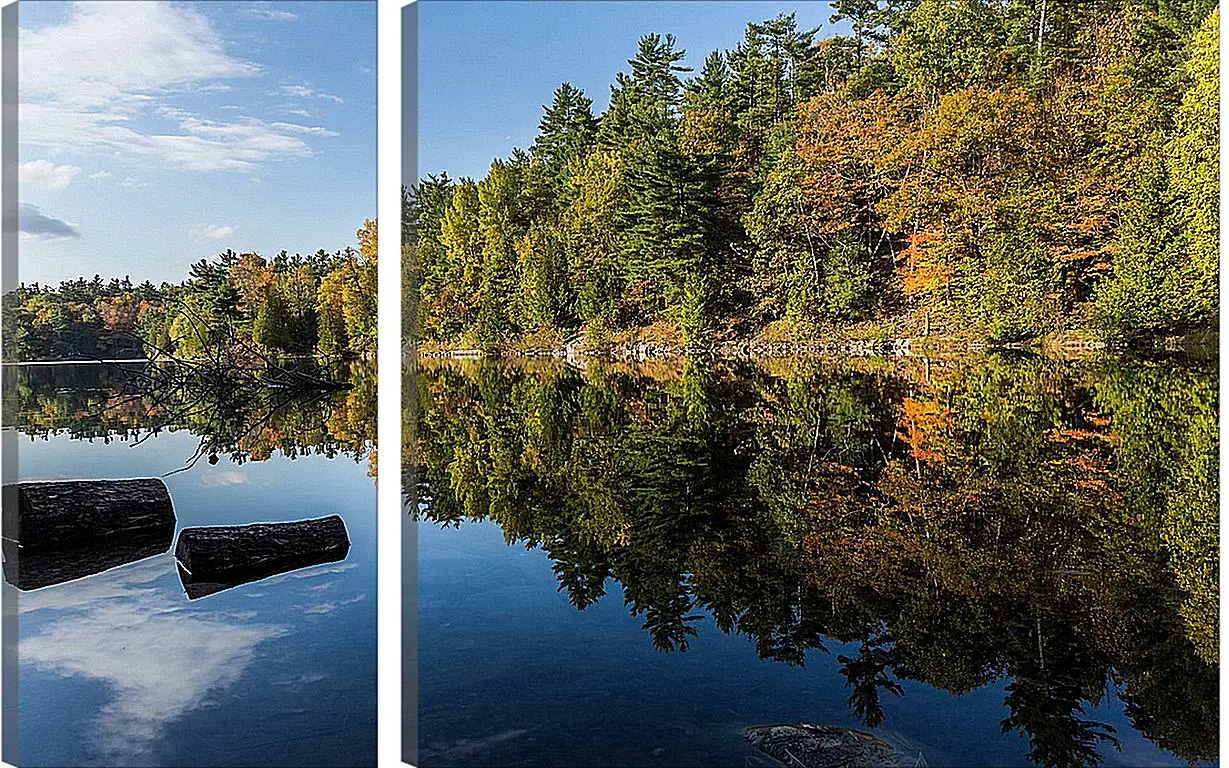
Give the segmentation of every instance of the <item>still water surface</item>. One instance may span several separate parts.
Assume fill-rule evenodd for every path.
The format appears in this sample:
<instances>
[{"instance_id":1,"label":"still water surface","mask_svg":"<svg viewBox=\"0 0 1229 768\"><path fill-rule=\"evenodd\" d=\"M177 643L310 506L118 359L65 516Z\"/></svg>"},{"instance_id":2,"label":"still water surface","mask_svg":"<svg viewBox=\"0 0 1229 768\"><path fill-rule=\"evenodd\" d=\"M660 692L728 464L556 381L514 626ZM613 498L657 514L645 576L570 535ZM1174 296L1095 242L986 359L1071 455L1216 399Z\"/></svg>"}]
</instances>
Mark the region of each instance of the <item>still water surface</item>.
<instances>
[{"instance_id":1,"label":"still water surface","mask_svg":"<svg viewBox=\"0 0 1229 768\"><path fill-rule=\"evenodd\" d=\"M170 551L67 583L21 592L5 583L19 610L19 756L22 766L374 766L376 737L375 489L367 468L375 422L364 424L363 413L374 410L374 387L362 370L351 371L352 391L310 399L264 396L241 402L193 402L186 394L131 399L119 394L130 380L118 366L5 367L6 429L16 433L20 480L158 477L183 467L199 454L189 469L165 476L179 528L296 520L336 514L344 518L351 544L347 558L245 584L189 601Z\"/></svg>"},{"instance_id":2,"label":"still water surface","mask_svg":"<svg viewBox=\"0 0 1229 768\"><path fill-rule=\"evenodd\" d=\"M701 362L587 366L422 361L415 385L410 509L417 510L419 695L418 752L421 766L776 766L745 742L749 726L806 722L868 731L895 746L906 765L1179 765L1217 762L1217 375L1215 361L1092 359L1065 361L999 356L969 360Z\"/></svg>"}]
</instances>

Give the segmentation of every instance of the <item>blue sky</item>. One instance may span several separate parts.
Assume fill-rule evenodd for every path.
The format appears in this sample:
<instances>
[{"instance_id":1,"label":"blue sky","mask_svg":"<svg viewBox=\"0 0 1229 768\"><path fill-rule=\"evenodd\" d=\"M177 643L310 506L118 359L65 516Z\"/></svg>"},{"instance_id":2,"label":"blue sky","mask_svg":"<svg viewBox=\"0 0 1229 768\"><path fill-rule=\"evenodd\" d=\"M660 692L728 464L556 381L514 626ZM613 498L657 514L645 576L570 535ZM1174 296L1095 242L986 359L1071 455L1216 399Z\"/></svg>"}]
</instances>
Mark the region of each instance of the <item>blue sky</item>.
<instances>
[{"instance_id":1,"label":"blue sky","mask_svg":"<svg viewBox=\"0 0 1229 768\"><path fill-rule=\"evenodd\" d=\"M96 274L175 282L187 277L188 264L230 248L271 255L282 249L304 252L355 245L355 230L376 214L376 6L374 2L59 3L23 1L20 6L19 79L20 238L19 279L46 283Z\"/></svg>"},{"instance_id":2,"label":"blue sky","mask_svg":"<svg viewBox=\"0 0 1229 768\"><path fill-rule=\"evenodd\" d=\"M484 176L492 159L507 156L514 146L527 147L532 143L543 108L561 82L569 81L593 99L595 114L603 110L609 101L609 87L618 71L629 71L626 61L635 54L639 38L646 33L675 34L678 46L688 51L685 64L699 70L710 51L734 49L742 39L746 23L763 21L783 12L796 12L800 29L822 28L819 37L848 32L847 24L830 25L832 10L827 2L774 2L686 0L608 2L604 0L508 1L496 0L418 0L418 147L419 176L446 170L453 178Z\"/></svg>"}]
</instances>

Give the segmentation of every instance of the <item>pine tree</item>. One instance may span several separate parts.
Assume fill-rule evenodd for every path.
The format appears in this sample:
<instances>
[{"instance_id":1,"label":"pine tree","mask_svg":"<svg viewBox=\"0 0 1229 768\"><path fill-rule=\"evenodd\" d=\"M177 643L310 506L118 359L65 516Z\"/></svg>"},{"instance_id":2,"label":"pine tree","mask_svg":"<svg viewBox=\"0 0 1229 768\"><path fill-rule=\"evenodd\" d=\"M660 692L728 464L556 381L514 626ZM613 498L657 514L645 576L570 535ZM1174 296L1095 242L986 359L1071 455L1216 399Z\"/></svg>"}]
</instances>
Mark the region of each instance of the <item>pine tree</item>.
<instances>
[{"instance_id":1,"label":"pine tree","mask_svg":"<svg viewBox=\"0 0 1229 768\"><path fill-rule=\"evenodd\" d=\"M550 177L556 183L560 183L564 178L569 165L583 157L592 148L597 128L597 122L592 113L592 101L566 81L554 93L554 98L550 106L543 106L544 114L539 124L539 131L533 147L533 154L544 162Z\"/></svg>"},{"instance_id":2,"label":"pine tree","mask_svg":"<svg viewBox=\"0 0 1229 768\"><path fill-rule=\"evenodd\" d=\"M597 137L598 144L604 149L622 149L638 139L645 138L650 139L676 122L682 93L682 82L677 73L692 71L676 63L685 57L685 50L674 50L675 38L671 35L650 34L640 38L638 54L628 61L632 71L630 75L621 72L616 75L616 84L612 86L610 106L602 118Z\"/></svg>"}]
</instances>

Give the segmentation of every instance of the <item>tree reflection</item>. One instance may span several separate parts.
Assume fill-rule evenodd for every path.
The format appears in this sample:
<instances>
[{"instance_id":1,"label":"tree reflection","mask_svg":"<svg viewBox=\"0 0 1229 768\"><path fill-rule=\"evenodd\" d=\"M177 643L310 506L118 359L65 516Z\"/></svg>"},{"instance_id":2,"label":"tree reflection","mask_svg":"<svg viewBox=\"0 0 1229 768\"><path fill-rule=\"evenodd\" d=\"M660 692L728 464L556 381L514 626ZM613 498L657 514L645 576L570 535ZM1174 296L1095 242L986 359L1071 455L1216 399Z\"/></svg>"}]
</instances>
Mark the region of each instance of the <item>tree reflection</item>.
<instances>
[{"instance_id":1,"label":"tree reflection","mask_svg":"<svg viewBox=\"0 0 1229 768\"><path fill-rule=\"evenodd\" d=\"M439 525L489 519L501 525L508 542L545 550L572 605L582 610L604 596L607 577L620 582L628 608L662 651L684 651L706 613L723 631L748 636L762 657L800 666L830 642L857 643L857 656L838 656L853 710L871 728L883 722L883 694L903 695L902 680L916 680L959 694L999 680L1007 681L1005 730L1025 733L1037 765L1096 765L1098 744L1116 745L1114 729L1085 715L1113 684L1138 730L1188 761L1217 754L1217 390L1214 366L1104 358L1065 362L1022 356L973 360L716 363L691 360L640 367L594 362L583 372L552 364L422 363L409 393L415 404L416 510Z\"/></svg>"},{"instance_id":2,"label":"tree reflection","mask_svg":"<svg viewBox=\"0 0 1229 768\"><path fill-rule=\"evenodd\" d=\"M133 387L134 378L146 375L140 365L68 365L5 367L5 422L31 438L43 438L62 433L79 440L122 440L137 445L160 433L187 430L200 439L196 451L180 465L187 468L202 459L215 464L222 456L236 463L267 460L275 453L291 458L303 455L350 456L357 461L368 460L370 475L375 476L376 397L374 375L367 363L339 363L331 374L350 385L342 391L298 391L273 387L244 389L241 397L224 387L191 389Z\"/></svg>"}]
</instances>

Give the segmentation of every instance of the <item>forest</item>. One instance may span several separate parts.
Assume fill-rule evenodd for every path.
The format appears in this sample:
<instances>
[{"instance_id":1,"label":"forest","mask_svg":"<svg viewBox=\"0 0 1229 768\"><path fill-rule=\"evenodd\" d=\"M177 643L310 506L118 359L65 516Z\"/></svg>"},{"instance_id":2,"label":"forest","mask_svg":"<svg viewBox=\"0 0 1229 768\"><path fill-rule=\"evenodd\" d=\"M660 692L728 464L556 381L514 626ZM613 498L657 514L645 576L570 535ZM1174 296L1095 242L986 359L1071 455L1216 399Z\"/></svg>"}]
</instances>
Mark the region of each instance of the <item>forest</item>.
<instances>
[{"instance_id":1,"label":"forest","mask_svg":"<svg viewBox=\"0 0 1229 768\"><path fill-rule=\"evenodd\" d=\"M104 280L99 276L62 282L58 287L24 283L3 297L4 359L8 361L166 357L200 359L222 349L257 355L298 356L361 356L374 353L376 345L377 221L367 220L356 234L360 249L346 248L333 254L322 250L307 256L281 252L269 260L255 253L224 252L212 260L203 259L191 265L188 279L179 284L132 283L130 278Z\"/></svg>"},{"instance_id":2,"label":"forest","mask_svg":"<svg viewBox=\"0 0 1229 768\"><path fill-rule=\"evenodd\" d=\"M1219 13L1215 0L835 0L832 19L851 33L820 39L818 30L800 29L793 13L749 25L733 49L711 52L697 72L683 65L685 50L672 34L646 34L610 88L609 107L596 115L592 99L566 81L553 93L532 146L495 160L482 180L431 174L407 190L409 318L421 347L496 349L555 348L579 336L590 349L654 338L690 348L739 339L900 338L970 339L994 343L1037 343L1066 337L1140 346L1170 337L1200 338L1214 332L1218 322Z\"/></svg>"}]
</instances>

